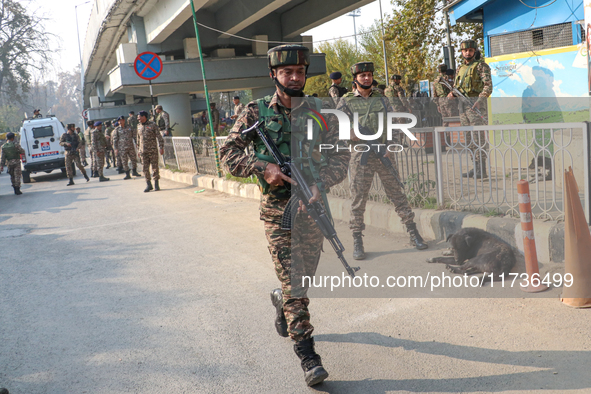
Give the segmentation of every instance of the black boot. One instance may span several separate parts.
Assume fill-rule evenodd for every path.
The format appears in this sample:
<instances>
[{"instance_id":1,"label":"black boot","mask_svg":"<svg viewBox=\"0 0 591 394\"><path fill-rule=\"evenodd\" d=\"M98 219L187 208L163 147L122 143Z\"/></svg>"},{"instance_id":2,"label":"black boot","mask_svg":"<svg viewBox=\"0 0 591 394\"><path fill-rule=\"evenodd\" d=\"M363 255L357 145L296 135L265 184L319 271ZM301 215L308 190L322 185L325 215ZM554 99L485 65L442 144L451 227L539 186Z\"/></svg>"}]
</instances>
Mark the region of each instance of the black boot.
<instances>
[{"instance_id":1,"label":"black boot","mask_svg":"<svg viewBox=\"0 0 591 394\"><path fill-rule=\"evenodd\" d=\"M416 249L421 250L427 249L429 247L428 246L424 241L420 235L417 228L416 227L416 223L410 223L412 224L407 224L407 231L409 232L410 236L410 242L414 245Z\"/></svg>"},{"instance_id":2,"label":"black boot","mask_svg":"<svg viewBox=\"0 0 591 394\"><path fill-rule=\"evenodd\" d=\"M69 184L68 182L67 186L70 186L75 184L73 180L73 178L69 178Z\"/></svg>"},{"instance_id":3,"label":"black boot","mask_svg":"<svg viewBox=\"0 0 591 394\"><path fill-rule=\"evenodd\" d=\"M300 359L302 368L305 374L305 379L308 386L312 386L322 382L328 377L328 372L323 368L320 356L314 351L314 339L312 338L299 341L294 344L294 348L295 352Z\"/></svg>"},{"instance_id":4,"label":"black boot","mask_svg":"<svg viewBox=\"0 0 591 394\"><path fill-rule=\"evenodd\" d=\"M273 290L270 294L272 303L276 310L275 327L279 335L283 337L288 337L287 324L285 316L283 310L283 301L282 292L280 288Z\"/></svg>"},{"instance_id":5,"label":"black boot","mask_svg":"<svg viewBox=\"0 0 591 394\"><path fill-rule=\"evenodd\" d=\"M92 173L91 177L95 178L99 177L98 172L99 171L92 171Z\"/></svg>"},{"instance_id":6,"label":"black boot","mask_svg":"<svg viewBox=\"0 0 591 394\"><path fill-rule=\"evenodd\" d=\"M153 190L152 184L151 181L147 181L147 186L145 190L144 191L144 192L148 192L152 190Z\"/></svg>"},{"instance_id":7,"label":"black boot","mask_svg":"<svg viewBox=\"0 0 591 394\"><path fill-rule=\"evenodd\" d=\"M103 176L99 176L99 182L109 181L110 179L111 178L107 178Z\"/></svg>"},{"instance_id":8,"label":"black boot","mask_svg":"<svg viewBox=\"0 0 591 394\"><path fill-rule=\"evenodd\" d=\"M154 189L155 191L159 191L160 190L159 185L159 180L154 180Z\"/></svg>"},{"instance_id":9,"label":"black boot","mask_svg":"<svg viewBox=\"0 0 591 394\"><path fill-rule=\"evenodd\" d=\"M126 175L123 179L125 180L132 179L130 175L130 171L129 170L127 171L123 171L127 174Z\"/></svg>"},{"instance_id":10,"label":"black boot","mask_svg":"<svg viewBox=\"0 0 591 394\"><path fill-rule=\"evenodd\" d=\"M362 260L366 257L363 244L362 236L363 236L361 232L357 233L353 233L354 242L354 246L353 257L356 260Z\"/></svg>"},{"instance_id":11,"label":"black boot","mask_svg":"<svg viewBox=\"0 0 591 394\"><path fill-rule=\"evenodd\" d=\"M23 193L20 191L20 187L17 187L13 186L15 196L16 195L20 195Z\"/></svg>"},{"instance_id":12,"label":"black boot","mask_svg":"<svg viewBox=\"0 0 591 394\"><path fill-rule=\"evenodd\" d=\"M118 173L121 174L125 173L125 171L124 171L122 166L119 166L117 169Z\"/></svg>"},{"instance_id":13,"label":"black boot","mask_svg":"<svg viewBox=\"0 0 591 394\"><path fill-rule=\"evenodd\" d=\"M107 169L109 169L111 167L109 162L107 159L106 168Z\"/></svg>"},{"instance_id":14,"label":"black boot","mask_svg":"<svg viewBox=\"0 0 591 394\"><path fill-rule=\"evenodd\" d=\"M83 175L87 182L90 180L90 179L87 173L85 172Z\"/></svg>"},{"instance_id":15,"label":"black boot","mask_svg":"<svg viewBox=\"0 0 591 394\"><path fill-rule=\"evenodd\" d=\"M136 168L132 169L132 175L136 177L140 177L142 176L138 173Z\"/></svg>"}]
</instances>

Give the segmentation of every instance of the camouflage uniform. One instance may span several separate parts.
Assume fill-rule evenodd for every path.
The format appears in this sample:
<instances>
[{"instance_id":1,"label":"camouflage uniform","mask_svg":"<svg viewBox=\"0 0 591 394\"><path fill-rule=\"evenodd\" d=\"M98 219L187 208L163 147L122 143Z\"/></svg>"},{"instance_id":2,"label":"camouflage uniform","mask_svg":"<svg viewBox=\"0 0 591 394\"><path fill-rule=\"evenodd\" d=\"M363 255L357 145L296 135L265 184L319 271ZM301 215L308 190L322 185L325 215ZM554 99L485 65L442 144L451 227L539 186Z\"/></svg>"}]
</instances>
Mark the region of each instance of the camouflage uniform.
<instances>
[{"instance_id":1,"label":"camouflage uniform","mask_svg":"<svg viewBox=\"0 0 591 394\"><path fill-rule=\"evenodd\" d=\"M101 178L103 177L103 168L105 164L105 153L107 149L108 145L107 140L104 134L96 127L92 130L91 139L91 151L93 151L96 170Z\"/></svg>"},{"instance_id":2,"label":"camouflage uniform","mask_svg":"<svg viewBox=\"0 0 591 394\"><path fill-rule=\"evenodd\" d=\"M109 126L105 129L104 133L107 141L107 148L105 153L105 157L107 164L109 167L111 162L112 163L114 167L116 164L116 160L112 144L112 133L115 127Z\"/></svg>"},{"instance_id":3,"label":"camouflage uniform","mask_svg":"<svg viewBox=\"0 0 591 394\"><path fill-rule=\"evenodd\" d=\"M127 118L126 125L129 126L132 130L133 136L133 140L136 141L137 141L137 131L138 121L136 116L130 116Z\"/></svg>"},{"instance_id":4,"label":"camouflage uniform","mask_svg":"<svg viewBox=\"0 0 591 394\"><path fill-rule=\"evenodd\" d=\"M84 134L81 130L78 134L79 142L78 150L80 159L84 162L86 159L86 142L84 136Z\"/></svg>"},{"instance_id":5,"label":"camouflage uniform","mask_svg":"<svg viewBox=\"0 0 591 394\"><path fill-rule=\"evenodd\" d=\"M77 134L69 134L69 132L65 132L60 138L60 145L64 147L65 151L65 157L66 173L68 178L74 178L73 169L73 164L74 162L84 176L86 172L81 162L80 157L78 152L80 148L80 140ZM66 146L67 142L71 144L71 146Z\"/></svg>"},{"instance_id":6,"label":"camouflage uniform","mask_svg":"<svg viewBox=\"0 0 591 394\"><path fill-rule=\"evenodd\" d=\"M127 125L123 127L118 126L113 133L113 147L119 154L118 156L125 172L129 171L129 161L131 161L133 170L137 170L137 156L134 145L133 134L133 129Z\"/></svg>"},{"instance_id":7,"label":"camouflage uniform","mask_svg":"<svg viewBox=\"0 0 591 394\"><path fill-rule=\"evenodd\" d=\"M137 132L138 140L138 152L141 156L144 174L146 181L151 182L150 169L151 165L153 173L152 177L156 181L160 179L159 172L159 164L158 147L163 150L164 146L164 140L155 122L147 121L145 124L139 123Z\"/></svg>"},{"instance_id":8,"label":"camouflage uniform","mask_svg":"<svg viewBox=\"0 0 591 394\"><path fill-rule=\"evenodd\" d=\"M0 160L0 166L7 167L7 171L10 175L12 186L16 188L20 188L21 184L21 178L22 174L21 165L20 155L26 153L19 143L12 141L8 141L1 146Z\"/></svg>"},{"instance_id":9,"label":"camouflage uniform","mask_svg":"<svg viewBox=\"0 0 591 394\"><path fill-rule=\"evenodd\" d=\"M241 103L237 105L235 105L234 110L234 115L235 115L239 116L245 108L245 105Z\"/></svg>"},{"instance_id":10,"label":"camouflage uniform","mask_svg":"<svg viewBox=\"0 0 591 394\"><path fill-rule=\"evenodd\" d=\"M412 112L410 103L406 97L404 90L402 86L398 85L391 81L389 85L384 92L384 96L389 98L390 103L395 113L396 112Z\"/></svg>"},{"instance_id":11,"label":"camouflage uniform","mask_svg":"<svg viewBox=\"0 0 591 394\"><path fill-rule=\"evenodd\" d=\"M299 224L290 231L281 229L281 219L290 195L285 186L269 186L268 190L263 188L260 206L260 218L264 223L265 232L269 245L269 249L275 268L276 274L282 285L283 299L283 309L288 326L289 336L297 342L310 338L314 328L310 323L310 315L308 309L309 300L304 292L300 294L292 294L297 282L291 283L295 268L293 261L304 263L296 265L307 275L314 275L319 260L323 238L322 234L311 218L300 213L295 222ZM248 177L254 174L263 179L267 163L259 159L254 155L246 155L245 150L251 143L260 145L260 140L255 130L247 134L241 134L241 131L250 127L260 119L258 100L249 103L234 125L225 143L220 150L221 160L227 171L238 177ZM328 165L320 169L320 178L327 188L342 182L346 176L350 154L346 149L329 154ZM292 110L283 106L276 95L264 97L262 104L273 110L277 117L291 118ZM322 143L337 145L338 141L338 123L330 115L329 131L321 136Z\"/></svg>"},{"instance_id":12,"label":"camouflage uniform","mask_svg":"<svg viewBox=\"0 0 591 394\"><path fill-rule=\"evenodd\" d=\"M170 129L170 118L169 114L165 111L162 110L155 118L155 122L162 133Z\"/></svg>"},{"instance_id":13,"label":"camouflage uniform","mask_svg":"<svg viewBox=\"0 0 591 394\"><path fill-rule=\"evenodd\" d=\"M404 191L389 169L385 167L375 153L370 153L367 164L361 166L361 158L364 152L357 152L353 149L351 157L350 170L351 182L350 186L352 202L349 227L353 233L360 233L365 229L364 214L370 189L376 172L379 176L387 196L395 206L396 211L405 225L413 224L415 215L410 206ZM367 100L358 91L349 93L344 96L337 109L347 113L353 120L353 105L365 107L370 106L370 100L377 100L382 96L373 89ZM374 112L397 112L390 106L383 108L390 103L386 100L381 100L382 104L379 108L375 103L370 114ZM362 126L372 127L364 118L364 111L359 111L359 120ZM367 143L366 141L359 141L352 144Z\"/></svg>"},{"instance_id":14,"label":"camouflage uniform","mask_svg":"<svg viewBox=\"0 0 591 394\"><path fill-rule=\"evenodd\" d=\"M349 91L344 87L342 87L333 83L329 89L328 92L329 97L331 97L334 104L334 109L339 104L340 98L344 96Z\"/></svg>"},{"instance_id":15,"label":"camouflage uniform","mask_svg":"<svg viewBox=\"0 0 591 394\"><path fill-rule=\"evenodd\" d=\"M457 89L468 98L477 98L476 102L480 104L479 109L486 119L487 112L486 107L486 100L492 93L492 82L490 66L482 60L476 60L474 56L469 62L465 58L463 63L459 68L456 73L454 84ZM478 132L465 132L465 142L468 148L474 155L476 171L480 167L481 163L485 168L486 154L488 147L488 143L485 130ZM480 117L475 111L460 103L460 120L462 126L471 126L486 125L488 122Z\"/></svg>"},{"instance_id":16,"label":"camouflage uniform","mask_svg":"<svg viewBox=\"0 0 591 394\"><path fill-rule=\"evenodd\" d=\"M217 108L213 108L211 109L211 113L213 124L213 129L215 133L216 136L220 136L219 135L220 117L219 112Z\"/></svg>"},{"instance_id":17,"label":"camouflage uniform","mask_svg":"<svg viewBox=\"0 0 591 394\"><path fill-rule=\"evenodd\" d=\"M84 134L85 140L89 150L89 154L91 162L91 172L95 173L96 172L98 171L97 166L96 156L94 150L93 151L92 138L92 133L94 130L94 128L87 127Z\"/></svg>"},{"instance_id":18,"label":"camouflage uniform","mask_svg":"<svg viewBox=\"0 0 591 394\"><path fill-rule=\"evenodd\" d=\"M450 99L447 97L450 92L450 90L439 82L443 80L447 81L446 77L440 75L433 81L434 96L433 100L438 107L439 111L444 118L453 116L454 108L458 109L457 108L456 100ZM443 126L447 128L448 123L444 121Z\"/></svg>"}]
</instances>

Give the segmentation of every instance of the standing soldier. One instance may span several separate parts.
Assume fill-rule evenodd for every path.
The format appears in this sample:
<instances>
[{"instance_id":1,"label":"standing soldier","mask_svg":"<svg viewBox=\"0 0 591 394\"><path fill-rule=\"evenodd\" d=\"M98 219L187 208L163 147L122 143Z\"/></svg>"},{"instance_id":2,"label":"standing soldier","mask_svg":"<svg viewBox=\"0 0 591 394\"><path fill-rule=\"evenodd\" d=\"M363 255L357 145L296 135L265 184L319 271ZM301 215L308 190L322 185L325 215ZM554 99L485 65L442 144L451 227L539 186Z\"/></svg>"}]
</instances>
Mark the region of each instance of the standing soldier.
<instances>
[{"instance_id":1,"label":"standing soldier","mask_svg":"<svg viewBox=\"0 0 591 394\"><path fill-rule=\"evenodd\" d=\"M234 107L234 115L231 116L231 119L236 120L238 117L244 109L245 107L245 105L240 102L240 98L239 96L235 96L233 99Z\"/></svg>"},{"instance_id":2,"label":"standing soldier","mask_svg":"<svg viewBox=\"0 0 591 394\"><path fill-rule=\"evenodd\" d=\"M102 122L98 121L94 123L94 128L91 135L91 147L95 158L97 171L100 182L111 180L103 176L103 170L105 158L105 154L108 144L105 136L102 131Z\"/></svg>"},{"instance_id":3,"label":"standing soldier","mask_svg":"<svg viewBox=\"0 0 591 394\"><path fill-rule=\"evenodd\" d=\"M76 127L75 132L78 137L80 142L78 150L79 150L79 154L81 161L84 166L87 166L88 164L86 160L86 141L84 137L84 134L79 127Z\"/></svg>"},{"instance_id":4,"label":"standing soldier","mask_svg":"<svg viewBox=\"0 0 591 394\"><path fill-rule=\"evenodd\" d=\"M126 123L132 129L133 135L133 140L137 142L137 129L138 121L137 117L134 112L135 111L130 111Z\"/></svg>"},{"instance_id":5,"label":"standing soldier","mask_svg":"<svg viewBox=\"0 0 591 394\"><path fill-rule=\"evenodd\" d=\"M40 113L40 109L35 109L33 113L33 119L40 118L42 118L42 114Z\"/></svg>"},{"instance_id":6,"label":"standing soldier","mask_svg":"<svg viewBox=\"0 0 591 394\"><path fill-rule=\"evenodd\" d=\"M105 137L107 142L107 148L105 152L105 158L107 166L106 167L107 169L110 168L111 158L113 162L113 167L115 167L115 159L112 146L111 139L111 135L114 129L114 128L111 121L105 121L104 125L105 123L106 128L104 132Z\"/></svg>"},{"instance_id":7,"label":"standing soldier","mask_svg":"<svg viewBox=\"0 0 591 394\"><path fill-rule=\"evenodd\" d=\"M446 75L447 69L448 71L447 65L441 63L438 67L439 74L433 82L433 101L437 106L439 112L442 116L444 118L452 116L451 110L447 96L450 92L448 88L441 84L440 81L448 81ZM443 126L447 128L448 123L444 121Z\"/></svg>"},{"instance_id":8,"label":"standing soldier","mask_svg":"<svg viewBox=\"0 0 591 394\"><path fill-rule=\"evenodd\" d=\"M14 141L15 134L11 132L6 134L7 142L2 145L0 157L0 174L6 164L8 168L6 173L10 174L12 186L16 195L20 195L23 193L20 191L21 181L21 174L22 176L20 154L24 155L25 153L24 149L20 145L20 144Z\"/></svg>"},{"instance_id":9,"label":"standing soldier","mask_svg":"<svg viewBox=\"0 0 591 394\"><path fill-rule=\"evenodd\" d=\"M155 122L163 136L172 136L170 129L170 117L168 113L164 111L162 105L157 105L155 109L157 114L155 118Z\"/></svg>"},{"instance_id":10,"label":"standing soldier","mask_svg":"<svg viewBox=\"0 0 591 394\"><path fill-rule=\"evenodd\" d=\"M339 86L342 82L342 73L338 71L331 73L329 77L332 81L332 84L329 89L328 93L331 98L335 108L338 104L340 98L344 96L348 92L347 88Z\"/></svg>"},{"instance_id":11,"label":"standing soldier","mask_svg":"<svg viewBox=\"0 0 591 394\"><path fill-rule=\"evenodd\" d=\"M215 135L215 136L219 136L220 116L218 109L216 107L216 103L210 103L212 122L213 120L213 128Z\"/></svg>"},{"instance_id":12,"label":"standing soldier","mask_svg":"<svg viewBox=\"0 0 591 394\"><path fill-rule=\"evenodd\" d=\"M222 163L233 176L244 177L257 176L262 192L260 211L276 273L282 287L273 291L271 297L276 310L275 326L280 336L289 337L295 341L294 349L301 362L307 384L311 386L322 382L328 375L322 364L320 356L315 352L312 334L314 327L310 324L309 303L305 290L300 295L301 281L292 280L292 275L299 271L296 262L302 262L313 276L320 257L323 235L312 219L303 213L297 214L295 222L302 224L291 230L282 230L281 219L291 194L286 186L287 182L293 183L291 179L282 173L254 129L243 135L243 131L251 127L258 121L262 121L266 131L273 137L280 150L287 155L297 154L291 147L292 97L302 97L309 63L309 49L298 45L281 45L268 51L270 74L276 85L275 95L250 102L237 120L220 152ZM318 201L326 189L343 181L346 176L350 153L344 149L333 151L325 157L324 165L315 170L318 176L313 176L310 183L314 196L311 200ZM320 132L317 142L336 145L338 141L338 127L334 121L327 132ZM315 102L317 112L322 105L319 100L311 99L297 108L307 108ZM252 142L255 154L244 152Z\"/></svg>"},{"instance_id":13,"label":"standing soldier","mask_svg":"<svg viewBox=\"0 0 591 394\"><path fill-rule=\"evenodd\" d=\"M98 177L98 171L96 167L96 158L92 146L91 138L94 127L94 122L90 119L87 123L87 127L84 133L84 138L88 147L91 164L91 177Z\"/></svg>"},{"instance_id":14,"label":"standing soldier","mask_svg":"<svg viewBox=\"0 0 591 394\"><path fill-rule=\"evenodd\" d=\"M74 178L74 162L88 182L89 178L80 160L79 152L80 144L80 140L75 131L75 124L68 124L67 129L67 133L63 134L60 139L60 145L64 147L65 151L65 157L66 173L69 180L68 186L74 185L73 176Z\"/></svg>"},{"instance_id":15,"label":"standing soldier","mask_svg":"<svg viewBox=\"0 0 591 394\"><path fill-rule=\"evenodd\" d=\"M145 179L146 179L147 186L144 192L148 192L151 190L159 191L159 164L158 147L160 147L160 155L164 155L164 140L157 126L154 122L148 121L148 113L145 111L140 111L138 115L140 121L138 125L138 153L141 157ZM154 187L152 186L150 172L150 165L152 167L154 182Z\"/></svg>"},{"instance_id":16,"label":"standing soldier","mask_svg":"<svg viewBox=\"0 0 591 394\"><path fill-rule=\"evenodd\" d=\"M115 152L121 163L126 174L125 180L131 179L129 165L130 160L132 164L132 175L139 177L140 175L137 171L137 156L134 145L134 135L131 126L126 125L125 116L120 116L118 119L119 126L113 131L113 145Z\"/></svg>"},{"instance_id":17,"label":"standing soldier","mask_svg":"<svg viewBox=\"0 0 591 394\"><path fill-rule=\"evenodd\" d=\"M412 113L411 105L406 97L405 92L402 86L400 85L402 77L399 75L395 74L391 76L391 81L388 87L384 90L384 95L389 98L391 105L395 112L405 112Z\"/></svg>"},{"instance_id":18,"label":"standing soldier","mask_svg":"<svg viewBox=\"0 0 591 394\"><path fill-rule=\"evenodd\" d=\"M460 49L464 60L456 73L454 86L464 95L472 100L475 103L471 106L459 102L460 121L462 126L475 126L488 124L487 118L482 118L487 114L486 105L487 98L492 94L493 89L490 66L481 59L476 41L472 40L466 40L461 43ZM474 168L467 173L463 173L463 177L473 177L480 179L487 177L486 166L486 160L488 147L488 143L485 130L471 134L475 132L465 132L465 141L468 148L474 156ZM447 97L454 98L453 93L449 93ZM475 111L475 108L479 110L482 116Z\"/></svg>"},{"instance_id":19,"label":"standing soldier","mask_svg":"<svg viewBox=\"0 0 591 394\"><path fill-rule=\"evenodd\" d=\"M419 251L428 247L421 237L414 221L414 213L411 208L399 180L393 172L394 168L387 168L375 151L366 152L362 149L353 149L350 166L352 203L351 203L350 226L354 240L353 258L357 260L365 259L365 253L362 238L362 232L365 228L364 215L371 185L376 171L380 178L387 196L394 203L396 211L409 232L411 242ZM356 86L356 91L348 93L342 99L337 109L347 113L350 119L354 119L353 113L358 113L360 127L367 128L374 134L379 128L378 113L399 112L392 108L382 95L372 89L374 66L373 62L361 62L352 66L351 70ZM360 141L356 136L352 136L353 145ZM390 158L392 154L388 152L385 157ZM367 160L362 160L363 156Z\"/></svg>"}]
</instances>

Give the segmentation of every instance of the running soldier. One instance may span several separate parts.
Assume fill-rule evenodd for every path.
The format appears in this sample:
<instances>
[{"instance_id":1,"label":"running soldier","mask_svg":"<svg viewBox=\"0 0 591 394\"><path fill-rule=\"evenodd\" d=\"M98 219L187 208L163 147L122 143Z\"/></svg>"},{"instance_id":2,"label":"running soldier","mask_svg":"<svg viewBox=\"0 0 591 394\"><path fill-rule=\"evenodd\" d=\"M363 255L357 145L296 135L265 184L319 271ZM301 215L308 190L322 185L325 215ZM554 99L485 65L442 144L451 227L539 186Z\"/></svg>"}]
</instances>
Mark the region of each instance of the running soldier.
<instances>
[{"instance_id":1,"label":"running soldier","mask_svg":"<svg viewBox=\"0 0 591 394\"><path fill-rule=\"evenodd\" d=\"M105 159L105 154L108 144L105 136L102 131L102 122L98 121L94 123L94 128L91 135L91 148L95 158L97 171L96 170L100 182L109 181L110 179L103 176L103 171Z\"/></svg>"},{"instance_id":2,"label":"running soldier","mask_svg":"<svg viewBox=\"0 0 591 394\"><path fill-rule=\"evenodd\" d=\"M418 231L414 218L414 213L409 204L400 181L394 173L394 164L388 169L375 151L365 152L361 149L353 149L350 166L351 182L351 193L352 201L349 227L352 231L354 242L353 258L357 260L365 259L365 254L362 237L362 233L365 228L364 215L371 185L374 178L374 173L378 173L384 187L387 197L394 203L396 211L405 225L410 235L410 242L419 250L425 249L429 246L424 242ZM378 113L397 112L384 97L372 88L374 66L373 62L362 62L354 64L351 68L357 91L348 93L344 96L337 109L346 113L350 119L354 119L354 113L359 114L359 122L360 128L368 129L372 135L379 129ZM391 152L387 152L385 157L394 162ZM352 136L354 146L360 141L358 137Z\"/></svg>"},{"instance_id":3,"label":"running soldier","mask_svg":"<svg viewBox=\"0 0 591 394\"><path fill-rule=\"evenodd\" d=\"M342 82L342 73L338 71L331 73L329 77L332 81L332 84L329 89L328 93L332 100L331 100L334 105L333 109L338 105L339 99L344 96L348 92L347 88L339 86Z\"/></svg>"},{"instance_id":4,"label":"running soldier","mask_svg":"<svg viewBox=\"0 0 591 394\"><path fill-rule=\"evenodd\" d=\"M463 95L471 99L474 103L471 107L459 101L460 122L462 126L476 126L488 124L486 107L487 99L492 93L493 89L490 66L480 58L480 53L475 40L466 40L461 43L461 52L464 60L456 73L454 85ZM474 168L461 176L471 178L482 179L487 177L486 165L488 145L485 131L465 132L465 142L467 147L472 153L474 157ZM453 93L449 93L447 97L454 98ZM474 110L479 110L480 115Z\"/></svg>"},{"instance_id":5,"label":"running soldier","mask_svg":"<svg viewBox=\"0 0 591 394\"><path fill-rule=\"evenodd\" d=\"M156 191L160 190L159 185L159 164L158 147L160 147L160 155L164 155L164 140L155 122L148 121L148 113L142 110L138 115L140 121L138 125L138 153L141 158L147 186L144 192L148 192L152 190ZM150 166L152 167L154 183L152 187L150 172Z\"/></svg>"},{"instance_id":6,"label":"running soldier","mask_svg":"<svg viewBox=\"0 0 591 394\"><path fill-rule=\"evenodd\" d=\"M137 171L137 155L134 144L134 135L131 126L126 125L125 116L120 116L118 119L119 126L113 131L113 146L115 150L115 153L120 160L123 170L126 174L125 180L131 179L129 165L130 160L132 164L132 175L138 177L142 176Z\"/></svg>"},{"instance_id":7,"label":"running soldier","mask_svg":"<svg viewBox=\"0 0 591 394\"><path fill-rule=\"evenodd\" d=\"M68 186L74 185L73 176L74 178L74 162L88 182L89 178L80 160L79 152L80 146L80 140L75 131L75 124L68 124L67 128L67 132L60 137L60 145L64 147L65 151L65 157L66 173L69 180Z\"/></svg>"},{"instance_id":8,"label":"running soldier","mask_svg":"<svg viewBox=\"0 0 591 394\"><path fill-rule=\"evenodd\" d=\"M296 108L292 107L292 97L304 97L303 91L310 57L307 47L295 45L281 45L268 51L270 74L276 85L276 94L249 103L235 124L220 151L221 159L228 172L237 177L249 177L254 174L258 177L262 194L260 210L271 255L277 276L281 283L281 288L273 291L271 296L276 312L275 326L280 336L289 337L295 341L294 349L301 362L307 384L311 386L321 382L329 376L322 364L321 359L314 349L313 327L310 322L306 289L302 289L301 282L292 279L292 275L299 272L301 261L306 274L314 275L320 256L324 236L311 218L300 212L294 221L297 225L291 230L282 230L281 220L291 193L286 185L291 179L282 173L254 129L243 135L243 131L251 127L258 121L262 122L267 133L271 135L280 150L285 154L291 156L293 152L291 146L292 111L307 108L313 105L318 112L322 106L322 101L310 98ZM347 165L350 155L343 145L341 151L332 151L315 171L319 177L311 175L310 185L314 195L311 201L319 201L326 189L343 181L347 173ZM338 145L338 123L333 121L327 132L320 132L315 142ZM244 152L252 142L255 154L250 155Z\"/></svg>"},{"instance_id":9,"label":"running soldier","mask_svg":"<svg viewBox=\"0 0 591 394\"><path fill-rule=\"evenodd\" d=\"M24 155L25 153L24 149L20 145L20 144L14 141L15 134L11 132L6 134L7 142L2 145L0 156L0 174L3 170L4 166L7 166L7 173L10 174L11 182L15 195L21 195L22 193L20 190L22 173L20 155Z\"/></svg>"}]
</instances>

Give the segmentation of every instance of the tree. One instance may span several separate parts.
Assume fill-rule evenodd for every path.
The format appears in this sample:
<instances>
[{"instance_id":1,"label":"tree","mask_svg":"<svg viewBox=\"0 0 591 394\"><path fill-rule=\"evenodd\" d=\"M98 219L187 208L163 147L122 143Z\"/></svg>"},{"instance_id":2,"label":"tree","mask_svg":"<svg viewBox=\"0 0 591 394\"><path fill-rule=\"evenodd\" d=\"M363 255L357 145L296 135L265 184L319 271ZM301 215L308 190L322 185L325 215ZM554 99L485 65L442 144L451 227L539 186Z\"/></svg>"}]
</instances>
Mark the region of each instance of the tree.
<instances>
[{"instance_id":1,"label":"tree","mask_svg":"<svg viewBox=\"0 0 591 394\"><path fill-rule=\"evenodd\" d=\"M340 39L333 42L328 41L320 44L315 52L326 54L326 64L327 72L326 74L310 78L306 83L305 92L310 95L317 93L319 97L328 97L328 90L332 83L329 77L330 73L336 71L340 71L343 75L343 81L340 85L351 89L352 77L350 71L350 67L355 63L361 61L362 57L361 53L356 50L354 45L345 39Z\"/></svg>"},{"instance_id":2,"label":"tree","mask_svg":"<svg viewBox=\"0 0 591 394\"><path fill-rule=\"evenodd\" d=\"M46 64L50 64L52 53L50 49L50 34L46 32L43 26L45 19L33 14L28 14L24 6L16 0L0 0L0 103L5 100L20 100L23 94L28 91L31 78L31 72L35 70L42 71Z\"/></svg>"},{"instance_id":3,"label":"tree","mask_svg":"<svg viewBox=\"0 0 591 394\"><path fill-rule=\"evenodd\" d=\"M392 50L388 52L388 58L390 65L396 74L402 75L402 82L407 88L411 88L418 80L435 78L437 64L442 62L442 48L446 43L446 34L445 21L442 14L439 10L445 5L445 0L391 0L395 8L393 15L385 21L386 33L384 38L393 44ZM482 48L483 33L481 24L458 23L451 28L452 47L459 48L459 43L464 39L469 38L477 40Z\"/></svg>"}]
</instances>

